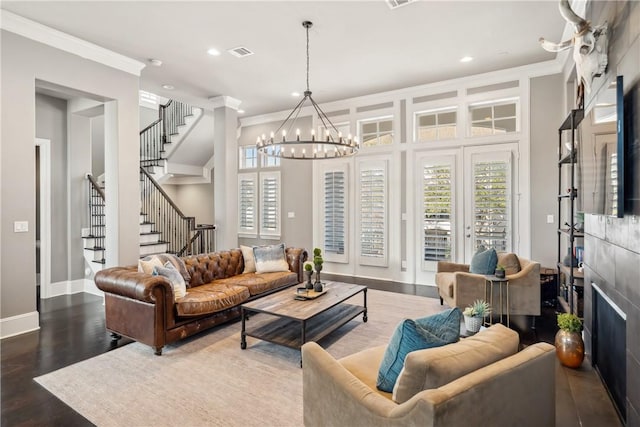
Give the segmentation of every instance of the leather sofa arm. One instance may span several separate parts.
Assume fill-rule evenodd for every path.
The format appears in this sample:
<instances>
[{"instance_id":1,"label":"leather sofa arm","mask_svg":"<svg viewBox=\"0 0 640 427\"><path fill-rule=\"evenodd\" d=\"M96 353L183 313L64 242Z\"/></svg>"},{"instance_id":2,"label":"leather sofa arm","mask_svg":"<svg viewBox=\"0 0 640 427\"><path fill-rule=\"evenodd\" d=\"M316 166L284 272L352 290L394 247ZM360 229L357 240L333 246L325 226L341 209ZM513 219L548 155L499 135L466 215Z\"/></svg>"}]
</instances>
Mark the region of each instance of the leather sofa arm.
<instances>
[{"instance_id":1,"label":"leather sofa arm","mask_svg":"<svg viewBox=\"0 0 640 427\"><path fill-rule=\"evenodd\" d=\"M285 250L287 262L291 271L297 274L299 283L305 282L304 281L303 267L308 258L308 253L306 249L302 248L286 248Z\"/></svg>"},{"instance_id":2,"label":"leather sofa arm","mask_svg":"<svg viewBox=\"0 0 640 427\"><path fill-rule=\"evenodd\" d=\"M142 301L152 303L156 303L156 295L153 290L158 287L163 289L162 295L172 294L173 291L171 285L167 279L161 276L154 276L144 273L138 272L136 266L130 266L128 267L115 267L102 270L96 273L95 278L96 286L105 293L110 293Z\"/></svg>"},{"instance_id":3,"label":"leather sofa arm","mask_svg":"<svg viewBox=\"0 0 640 427\"><path fill-rule=\"evenodd\" d=\"M437 272L469 272L470 265L465 264L460 264L451 262L443 261L438 261L437 266Z\"/></svg>"}]
</instances>

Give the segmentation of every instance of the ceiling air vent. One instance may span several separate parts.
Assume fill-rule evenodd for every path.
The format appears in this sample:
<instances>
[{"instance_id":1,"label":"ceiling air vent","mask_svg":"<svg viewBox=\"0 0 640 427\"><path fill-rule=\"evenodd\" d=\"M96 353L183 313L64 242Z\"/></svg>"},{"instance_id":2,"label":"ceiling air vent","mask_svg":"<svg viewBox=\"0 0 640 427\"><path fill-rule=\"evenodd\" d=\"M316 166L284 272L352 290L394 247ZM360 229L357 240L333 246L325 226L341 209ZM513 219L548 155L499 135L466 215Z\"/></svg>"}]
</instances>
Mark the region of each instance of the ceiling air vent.
<instances>
[{"instance_id":1,"label":"ceiling air vent","mask_svg":"<svg viewBox=\"0 0 640 427\"><path fill-rule=\"evenodd\" d=\"M254 54L254 52L253 52L248 49L244 47L237 47L235 48L227 50L230 54L239 58L245 57Z\"/></svg>"},{"instance_id":2,"label":"ceiling air vent","mask_svg":"<svg viewBox=\"0 0 640 427\"><path fill-rule=\"evenodd\" d=\"M392 10L402 6L406 5L415 1L416 0L386 0L387 5L392 9Z\"/></svg>"}]
</instances>

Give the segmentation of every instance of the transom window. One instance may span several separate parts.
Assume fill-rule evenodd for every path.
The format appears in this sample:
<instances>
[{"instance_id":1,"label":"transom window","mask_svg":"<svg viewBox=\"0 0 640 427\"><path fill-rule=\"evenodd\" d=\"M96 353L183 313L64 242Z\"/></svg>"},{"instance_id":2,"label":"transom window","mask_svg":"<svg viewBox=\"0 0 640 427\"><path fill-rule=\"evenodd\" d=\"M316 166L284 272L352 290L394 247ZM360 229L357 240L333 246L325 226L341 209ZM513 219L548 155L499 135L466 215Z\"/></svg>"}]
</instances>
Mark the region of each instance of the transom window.
<instances>
[{"instance_id":1,"label":"transom window","mask_svg":"<svg viewBox=\"0 0 640 427\"><path fill-rule=\"evenodd\" d=\"M415 122L416 126L416 140L421 141L427 141L449 139L456 138L457 134L456 130L457 118L457 113L454 107L441 110L417 113Z\"/></svg>"},{"instance_id":2,"label":"transom window","mask_svg":"<svg viewBox=\"0 0 640 427\"><path fill-rule=\"evenodd\" d=\"M261 158L262 160L261 164L263 168L275 167L279 167L281 158L277 157L271 155L261 154ZM269 152L275 154L273 155L278 155L280 152L281 146L275 147L268 147Z\"/></svg>"},{"instance_id":3,"label":"transom window","mask_svg":"<svg viewBox=\"0 0 640 427\"><path fill-rule=\"evenodd\" d=\"M471 131L470 132L471 136L482 136L503 134L517 131L517 104L516 100L507 100L490 104L473 105L469 107Z\"/></svg>"},{"instance_id":4,"label":"transom window","mask_svg":"<svg viewBox=\"0 0 640 427\"><path fill-rule=\"evenodd\" d=\"M393 144L394 135L393 128L393 117L385 117L377 119L359 121L359 128L361 145L364 147L387 145Z\"/></svg>"},{"instance_id":5,"label":"transom window","mask_svg":"<svg viewBox=\"0 0 640 427\"><path fill-rule=\"evenodd\" d=\"M239 148L239 169L249 169L257 167L257 148L254 146L243 146Z\"/></svg>"}]
</instances>

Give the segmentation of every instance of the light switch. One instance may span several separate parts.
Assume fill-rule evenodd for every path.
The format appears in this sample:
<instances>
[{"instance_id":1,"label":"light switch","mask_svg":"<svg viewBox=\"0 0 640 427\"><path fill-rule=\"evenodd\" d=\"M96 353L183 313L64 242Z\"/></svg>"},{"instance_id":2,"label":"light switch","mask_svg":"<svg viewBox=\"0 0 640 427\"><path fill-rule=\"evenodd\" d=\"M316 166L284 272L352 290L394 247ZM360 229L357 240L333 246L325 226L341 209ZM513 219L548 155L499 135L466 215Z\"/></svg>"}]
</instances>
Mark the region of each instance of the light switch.
<instances>
[{"instance_id":1,"label":"light switch","mask_svg":"<svg viewBox=\"0 0 640 427\"><path fill-rule=\"evenodd\" d=\"M21 233L28 232L28 221L15 221L14 224L14 232L17 233Z\"/></svg>"},{"instance_id":2,"label":"light switch","mask_svg":"<svg viewBox=\"0 0 640 427\"><path fill-rule=\"evenodd\" d=\"M553 214L549 214L548 216L547 214L546 222L550 224L553 224L554 222L554 216Z\"/></svg>"},{"instance_id":3,"label":"light switch","mask_svg":"<svg viewBox=\"0 0 640 427\"><path fill-rule=\"evenodd\" d=\"M289 217L287 218L295 218L295 212L291 211L292 212L288 212L287 216Z\"/></svg>"}]
</instances>

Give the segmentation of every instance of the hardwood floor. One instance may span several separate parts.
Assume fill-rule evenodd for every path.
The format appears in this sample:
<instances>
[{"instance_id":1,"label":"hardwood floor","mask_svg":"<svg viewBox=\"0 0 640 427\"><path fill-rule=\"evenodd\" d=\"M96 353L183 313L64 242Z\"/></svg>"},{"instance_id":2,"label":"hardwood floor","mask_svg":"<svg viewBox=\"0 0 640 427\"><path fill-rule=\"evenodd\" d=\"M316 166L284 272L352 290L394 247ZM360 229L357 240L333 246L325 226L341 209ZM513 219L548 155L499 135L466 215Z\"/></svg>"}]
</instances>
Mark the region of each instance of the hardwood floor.
<instances>
[{"instance_id":1,"label":"hardwood floor","mask_svg":"<svg viewBox=\"0 0 640 427\"><path fill-rule=\"evenodd\" d=\"M0 341L1 365L1 426L91 426L91 423L36 383L33 378L69 365L101 354L114 348L110 336L105 332L102 298L87 294L77 294L43 300L40 309L41 330ZM581 426L585 427L618 426L622 425L600 380L586 360L580 369L574 370L559 366L556 377L557 427ZM554 310L546 307L537 321L536 335L528 329L521 333L521 341L525 344L540 340L552 343L556 331ZM118 345L124 345L129 342L123 338Z\"/></svg>"}]
</instances>

